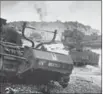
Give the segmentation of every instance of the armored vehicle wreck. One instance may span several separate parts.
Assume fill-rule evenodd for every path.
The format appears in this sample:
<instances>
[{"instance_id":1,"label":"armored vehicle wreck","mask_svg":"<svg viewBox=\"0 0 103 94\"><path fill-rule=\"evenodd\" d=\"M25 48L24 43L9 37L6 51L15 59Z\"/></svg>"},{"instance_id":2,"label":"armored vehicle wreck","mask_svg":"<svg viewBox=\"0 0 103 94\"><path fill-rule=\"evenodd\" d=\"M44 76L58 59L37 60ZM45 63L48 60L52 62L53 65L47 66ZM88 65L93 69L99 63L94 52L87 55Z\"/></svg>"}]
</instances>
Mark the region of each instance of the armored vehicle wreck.
<instances>
[{"instance_id":1,"label":"armored vehicle wreck","mask_svg":"<svg viewBox=\"0 0 103 94\"><path fill-rule=\"evenodd\" d=\"M33 84L47 84L51 81L55 81L59 82L60 85L65 88L65 86L66 88L70 79L70 75L72 72L73 67L73 63L72 59L70 55L66 55L53 52L47 51L43 45L46 44L51 44L55 39L57 31L51 33L54 33L54 36L52 40L48 42L40 41L39 42L36 46L35 43L35 42L27 37L28 33L25 33L28 31L27 28L31 29L32 31L37 29L27 26L27 24L28 23L24 22L22 30L22 38L25 40L29 41L32 45L30 48L27 43L26 46L22 46L17 44L18 43L11 42L5 39L1 40L0 41L0 77L14 83L18 83Z\"/></svg>"}]
</instances>

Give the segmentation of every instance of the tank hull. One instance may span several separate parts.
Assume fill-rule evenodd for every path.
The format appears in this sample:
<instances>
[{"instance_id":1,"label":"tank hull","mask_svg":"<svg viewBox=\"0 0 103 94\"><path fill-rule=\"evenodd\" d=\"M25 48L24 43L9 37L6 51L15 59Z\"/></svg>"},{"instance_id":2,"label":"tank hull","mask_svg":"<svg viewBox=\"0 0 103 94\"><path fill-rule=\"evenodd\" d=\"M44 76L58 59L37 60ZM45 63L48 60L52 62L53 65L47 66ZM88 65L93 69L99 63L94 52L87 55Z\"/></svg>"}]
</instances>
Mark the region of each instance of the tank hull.
<instances>
[{"instance_id":1,"label":"tank hull","mask_svg":"<svg viewBox=\"0 0 103 94\"><path fill-rule=\"evenodd\" d=\"M9 46L5 44L5 46L3 47L1 46L2 49L0 53L1 57L0 58L1 59L0 64L1 64L0 69L0 73L5 75L4 78L5 76L7 80L13 83L17 83L34 84L46 84L51 80L60 82L63 86L63 87L67 86L70 76L70 75L72 72L73 66L73 62L70 55L68 55L60 54L48 51L43 51L36 49L28 47L24 47L23 49L21 47L17 46ZM22 52L23 50L22 56L20 56L21 54L18 56L16 52L20 52L18 51ZM65 82L66 80L65 84L62 80L61 82L61 79L66 79ZM1 76L3 76L4 75L0 75ZM18 48L20 49L17 49Z\"/></svg>"}]
</instances>

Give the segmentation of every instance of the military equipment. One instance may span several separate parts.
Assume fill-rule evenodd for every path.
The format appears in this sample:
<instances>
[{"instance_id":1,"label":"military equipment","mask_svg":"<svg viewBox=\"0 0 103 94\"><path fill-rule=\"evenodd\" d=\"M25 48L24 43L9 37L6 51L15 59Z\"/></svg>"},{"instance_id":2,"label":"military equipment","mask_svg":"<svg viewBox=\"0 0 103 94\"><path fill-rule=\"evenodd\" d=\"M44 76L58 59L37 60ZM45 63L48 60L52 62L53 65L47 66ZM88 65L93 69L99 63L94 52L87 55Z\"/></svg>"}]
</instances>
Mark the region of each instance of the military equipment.
<instances>
[{"instance_id":1,"label":"military equipment","mask_svg":"<svg viewBox=\"0 0 103 94\"><path fill-rule=\"evenodd\" d=\"M101 42L99 40L95 40L87 41L86 40L84 41L83 37L79 37L83 34L80 33L80 31L76 30L68 32L70 31L68 29L67 32L63 34L63 40L62 38L63 43L67 48L69 51L71 56L74 63L74 65L78 66L83 65L83 66L88 64L89 65L93 65L98 66L99 58L99 54L96 53L91 51L92 48L99 47L100 49L101 45Z\"/></svg>"},{"instance_id":2,"label":"military equipment","mask_svg":"<svg viewBox=\"0 0 103 94\"><path fill-rule=\"evenodd\" d=\"M3 78L2 81L5 79L13 83L18 83L35 84L47 84L51 81L55 81L60 82L58 83L64 87L66 87L67 86L70 79L70 75L72 72L73 67L73 63L72 59L70 55L66 55L53 52L52 52L42 49L44 44L51 44L54 40L55 42L56 33L57 31L51 33L54 33L54 36L52 40L48 42L41 42L37 45L35 45L35 42L34 42L30 39L25 36L26 28L31 28L29 29L35 30L37 29L29 27L26 25L28 24L24 22L22 31L22 35L24 39L30 42L31 42L32 46L30 48L27 43L26 47L25 45L24 47L14 43L2 41L1 39L0 44L0 77Z\"/></svg>"},{"instance_id":3,"label":"military equipment","mask_svg":"<svg viewBox=\"0 0 103 94\"><path fill-rule=\"evenodd\" d=\"M78 51L76 50L72 50L71 49L70 54L74 63L74 65L79 66L87 65L91 65L98 66L99 56L100 55L96 53L89 50Z\"/></svg>"}]
</instances>

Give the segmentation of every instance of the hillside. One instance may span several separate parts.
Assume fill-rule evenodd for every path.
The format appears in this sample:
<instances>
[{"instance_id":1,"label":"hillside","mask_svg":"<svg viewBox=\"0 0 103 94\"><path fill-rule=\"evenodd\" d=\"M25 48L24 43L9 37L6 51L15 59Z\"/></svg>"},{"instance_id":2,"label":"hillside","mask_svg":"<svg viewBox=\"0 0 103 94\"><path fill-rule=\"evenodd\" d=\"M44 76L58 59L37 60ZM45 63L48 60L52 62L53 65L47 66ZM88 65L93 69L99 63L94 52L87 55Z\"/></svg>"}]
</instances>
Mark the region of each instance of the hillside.
<instances>
[{"instance_id":1,"label":"hillside","mask_svg":"<svg viewBox=\"0 0 103 94\"><path fill-rule=\"evenodd\" d=\"M31 22L27 22L32 26L33 26L37 28L40 28L46 30L55 30L56 29L60 32L62 32L66 29L71 29L69 30L77 29L84 33L86 35L90 35L94 33L95 33L99 34L100 32L101 31L92 28L92 27L85 25L82 24L78 22L71 22L73 21L67 22L56 21L54 22L37 22L33 21ZM21 26L23 22L24 21L20 21L16 22L11 22L7 24L11 24L20 28L21 28Z\"/></svg>"},{"instance_id":2,"label":"hillside","mask_svg":"<svg viewBox=\"0 0 103 94\"><path fill-rule=\"evenodd\" d=\"M63 22L59 21L53 22L39 22L31 21L33 22L28 22L29 25L34 27L38 29L49 30L47 31L51 30L49 31L54 31L56 28L58 31L58 35L56 40L60 40L59 41L61 40L62 32L65 32L63 31L67 29L71 30L76 29L84 33L85 36L83 40L88 43L88 41L90 45L92 41L94 43L96 43L94 44L99 43L99 47L101 44L101 35L97 35L100 34L100 31L92 28L92 27L84 25L78 22L71 22L73 21L67 22ZM20 29L18 30L21 30L23 23L23 21L20 21L16 22L11 22L7 24L15 26L18 28ZM51 40L51 36L46 35L44 36L47 37L48 40L50 38Z\"/></svg>"}]
</instances>

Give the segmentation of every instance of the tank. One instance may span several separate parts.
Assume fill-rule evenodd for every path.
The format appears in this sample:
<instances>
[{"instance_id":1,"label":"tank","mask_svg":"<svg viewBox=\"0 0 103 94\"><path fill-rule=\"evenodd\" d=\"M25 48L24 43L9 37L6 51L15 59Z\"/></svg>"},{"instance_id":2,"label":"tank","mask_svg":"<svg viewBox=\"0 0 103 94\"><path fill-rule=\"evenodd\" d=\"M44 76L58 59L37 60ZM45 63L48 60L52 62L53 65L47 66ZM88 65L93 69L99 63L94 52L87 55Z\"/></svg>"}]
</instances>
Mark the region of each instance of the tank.
<instances>
[{"instance_id":1,"label":"tank","mask_svg":"<svg viewBox=\"0 0 103 94\"><path fill-rule=\"evenodd\" d=\"M79 51L75 50L71 50L70 53L71 56L75 66L79 66L88 65L98 66L99 56L100 55L96 53L89 50L85 50Z\"/></svg>"},{"instance_id":2,"label":"tank","mask_svg":"<svg viewBox=\"0 0 103 94\"><path fill-rule=\"evenodd\" d=\"M54 36L51 41L47 42L41 42L37 45L35 45L35 42L26 37L25 34L26 31L25 28L28 28L36 30L35 28L31 27L27 27L26 22L24 22L22 30L22 35L25 40L29 41L32 45L30 48L28 45L24 46L21 46L16 43L9 42L4 40L6 39L0 41L0 77L3 78L2 81L5 79L10 82L14 83L27 84L47 84L52 81L57 81L63 88L67 87L68 83L70 79L70 76L72 72L73 68L73 63L72 59L70 55L66 55L53 52L49 51L46 50L44 46L46 44L51 44L55 39L57 31L53 32Z\"/></svg>"}]
</instances>

